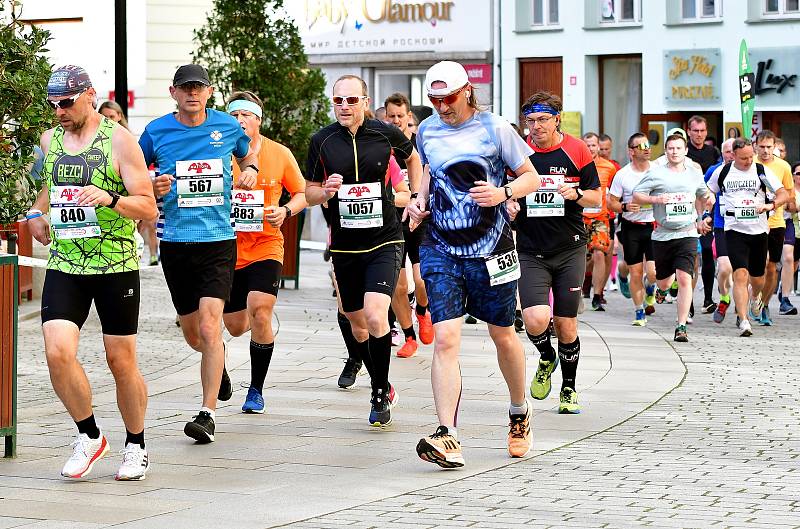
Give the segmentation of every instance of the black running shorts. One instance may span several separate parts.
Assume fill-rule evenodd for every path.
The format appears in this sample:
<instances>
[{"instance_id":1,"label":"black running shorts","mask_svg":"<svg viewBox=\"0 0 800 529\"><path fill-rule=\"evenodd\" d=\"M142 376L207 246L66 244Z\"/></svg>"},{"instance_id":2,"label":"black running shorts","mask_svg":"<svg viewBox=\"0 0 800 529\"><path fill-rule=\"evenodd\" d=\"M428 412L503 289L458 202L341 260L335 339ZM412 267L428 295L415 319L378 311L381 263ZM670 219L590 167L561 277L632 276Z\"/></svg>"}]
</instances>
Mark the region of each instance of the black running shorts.
<instances>
[{"instance_id":1,"label":"black running shorts","mask_svg":"<svg viewBox=\"0 0 800 529\"><path fill-rule=\"evenodd\" d=\"M537 255L520 252L519 257L521 272L521 277L518 284L521 305L523 309L533 306L544 306L549 305L549 294L552 287L553 294L553 316L571 318L577 317L581 294L581 287L584 281L586 265L586 246L580 246L548 256Z\"/></svg>"},{"instance_id":2,"label":"black running shorts","mask_svg":"<svg viewBox=\"0 0 800 529\"><path fill-rule=\"evenodd\" d=\"M725 231L723 228L714 228L714 243L716 250L716 257L728 257L728 252L727 241Z\"/></svg>"},{"instance_id":3,"label":"black running shorts","mask_svg":"<svg viewBox=\"0 0 800 529\"><path fill-rule=\"evenodd\" d=\"M651 239L653 228L652 223L642 224L632 222L622 218L621 225L620 240L622 243L624 251L624 261L629 266L638 264L642 264L643 260L651 261L654 260L652 240Z\"/></svg>"},{"instance_id":4,"label":"black running shorts","mask_svg":"<svg viewBox=\"0 0 800 529\"><path fill-rule=\"evenodd\" d=\"M667 241L653 241L653 247L656 272L656 279L659 280L665 279L674 274L677 270L681 270L693 276L695 268L695 262L697 251L698 240L694 237L686 237Z\"/></svg>"},{"instance_id":5,"label":"black running shorts","mask_svg":"<svg viewBox=\"0 0 800 529\"><path fill-rule=\"evenodd\" d=\"M99 317L103 334L117 336L137 335L140 295L139 270L118 273L83 275L65 273L57 270L47 269L42 295L41 316L42 323L53 320L65 320L73 322L80 329L86 321L93 300Z\"/></svg>"},{"instance_id":6,"label":"black running shorts","mask_svg":"<svg viewBox=\"0 0 800 529\"><path fill-rule=\"evenodd\" d=\"M225 303L224 313L238 312L247 308L247 298L249 293L255 291L270 294L277 297L280 283L280 277L282 269L282 262L270 259L253 262L246 266L235 271L229 301Z\"/></svg>"},{"instance_id":7,"label":"black running shorts","mask_svg":"<svg viewBox=\"0 0 800 529\"><path fill-rule=\"evenodd\" d=\"M177 313L182 316L189 314L198 310L201 297L206 297L229 300L237 257L236 238L222 241L191 243L162 241L160 247L161 262L167 284Z\"/></svg>"},{"instance_id":8,"label":"black running shorts","mask_svg":"<svg viewBox=\"0 0 800 529\"><path fill-rule=\"evenodd\" d=\"M760 277L765 274L766 262L768 250L768 234L764 233L760 234L744 234L734 230L728 230L725 234L729 259L734 272L739 269L746 268L751 277Z\"/></svg>"},{"instance_id":9,"label":"black running shorts","mask_svg":"<svg viewBox=\"0 0 800 529\"><path fill-rule=\"evenodd\" d=\"M769 228L768 245L768 257L770 262L777 263L781 261L786 229L785 227Z\"/></svg>"},{"instance_id":10,"label":"black running shorts","mask_svg":"<svg viewBox=\"0 0 800 529\"><path fill-rule=\"evenodd\" d=\"M364 296L366 292L376 292L392 296L397 282L400 268L400 262L403 252L403 244L391 243L368 252L349 253L341 252L332 252L332 261L340 296L342 307L345 312L354 312L362 309L364 304Z\"/></svg>"}]
</instances>

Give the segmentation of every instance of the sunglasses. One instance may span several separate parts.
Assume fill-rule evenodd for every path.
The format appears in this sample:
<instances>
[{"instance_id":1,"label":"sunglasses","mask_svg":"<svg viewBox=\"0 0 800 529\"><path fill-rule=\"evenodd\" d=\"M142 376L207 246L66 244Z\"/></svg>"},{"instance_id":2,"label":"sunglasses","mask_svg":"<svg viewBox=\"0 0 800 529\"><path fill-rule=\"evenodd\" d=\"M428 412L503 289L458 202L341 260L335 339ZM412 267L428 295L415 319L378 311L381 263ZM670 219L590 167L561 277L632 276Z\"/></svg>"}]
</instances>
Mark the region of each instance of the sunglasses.
<instances>
[{"instance_id":1,"label":"sunglasses","mask_svg":"<svg viewBox=\"0 0 800 529\"><path fill-rule=\"evenodd\" d=\"M460 93L466 89L468 85L465 86L453 93L446 96L439 97L428 94L428 98L435 107L440 107L443 103L449 106L456 102Z\"/></svg>"},{"instance_id":2,"label":"sunglasses","mask_svg":"<svg viewBox=\"0 0 800 529\"><path fill-rule=\"evenodd\" d=\"M638 149L643 151L648 150L652 147L651 146L648 142L643 142L639 144L634 146L629 147L629 148L634 150Z\"/></svg>"},{"instance_id":3,"label":"sunglasses","mask_svg":"<svg viewBox=\"0 0 800 529\"><path fill-rule=\"evenodd\" d=\"M336 96L332 97L332 102L333 100L334 105L341 106L345 104L352 106L356 104L367 97L362 95L363 96L345 96L347 97Z\"/></svg>"},{"instance_id":4,"label":"sunglasses","mask_svg":"<svg viewBox=\"0 0 800 529\"><path fill-rule=\"evenodd\" d=\"M52 109L59 109L65 110L73 106L85 91L85 90L71 97L58 101L46 100Z\"/></svg>"}]
</instances>

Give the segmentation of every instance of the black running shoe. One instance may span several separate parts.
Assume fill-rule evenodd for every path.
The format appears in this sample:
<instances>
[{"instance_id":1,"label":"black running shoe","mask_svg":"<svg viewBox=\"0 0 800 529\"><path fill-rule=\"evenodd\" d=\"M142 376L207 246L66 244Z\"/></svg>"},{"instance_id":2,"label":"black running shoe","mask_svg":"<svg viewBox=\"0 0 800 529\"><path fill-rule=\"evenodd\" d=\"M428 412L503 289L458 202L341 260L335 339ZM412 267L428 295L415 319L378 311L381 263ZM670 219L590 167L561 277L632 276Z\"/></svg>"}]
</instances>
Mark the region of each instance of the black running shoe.
<instances>
[{"instance_id":1,"label":"black running shoe","mask_svg":"<svg viewBox=\"0 0 800 529\"><path fill-rule=\"evenodd\" d=\"M188 436L194 439L199 443L204 444L214 442L215 425L214 420L208 412L204 411L200 411L193 421L187 422L184 429L184 433Z\"/></svg>"},{"instance_id":2,"label":"black running shoe","mask_svg":"<svg viewBox=\"0 0 800 529\"><path fill-rule=\"evenodd\" d=\"M391 412L392 408L399 400L397 393L390 383L388 392L381 390L373 390L371 401L371 411L369 417L369 423L376 427L382 427L389 426L392 422L392 416Z\"/></svg>"},{"instance_id":3,"label":"black running shoe","mask_svg":"<svg viewBox=\"0 0 800 529\"><path fill-rule=\"evenodd\" d=\"M362 362L354 358L350 357L345 361L345 365L338 380L338 387L345 389L355 385L357 375L362 367Z\"/></svg>"},{"instance_id":4,"label":"black running shoe","mask_svg":"<svg viewBox=\"0 0 800 529\"><path fill-rule=\"evenodd\" d=\"M223 371L219 390L218 395L218 400L223 401L227 401L231 399L233 392L232 383L225 366L223 366Z\"/></svg>"},{"instance_id":5,"label":"black running shoe","mask_svg":"<svg viewBox=\"0 0 800 529\"><path fill-rule=\"evenodd\" d=\"M706 314L710 314L714 313L717 307L716 303L710 300L706 300L708 301L704 301L703 306L702 313Z\"/></svg>"}]
</instances>

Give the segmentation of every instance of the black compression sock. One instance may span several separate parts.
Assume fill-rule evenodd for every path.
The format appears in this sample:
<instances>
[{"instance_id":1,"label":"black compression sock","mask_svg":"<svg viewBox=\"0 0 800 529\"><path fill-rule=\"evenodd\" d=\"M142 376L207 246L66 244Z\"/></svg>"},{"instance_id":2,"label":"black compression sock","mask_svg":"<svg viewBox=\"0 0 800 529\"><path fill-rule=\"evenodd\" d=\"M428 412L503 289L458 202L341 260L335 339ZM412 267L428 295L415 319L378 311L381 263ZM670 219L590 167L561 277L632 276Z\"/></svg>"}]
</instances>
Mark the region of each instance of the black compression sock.
<instances>
[{"instance_id":1,"label":"black compression sock","mask_svg":"<svg viewBox=\"0 0 800 529\"><path fill-rule=\"evenodd\" d=\"M426 305L422 305L418 303L416 306L415 310L417 315L422 316L427 312L428 306Z\"/></svg>"},{"instance_id":2,"label":"black compression sock","mask_svg":"<svg viewBox=\"0 0 800 529\"><path fill-rule=\"evenodd\" d=\"M274 350L274 343L262 344L250 340L250 347L251 369L251 385L261 393L263 394L263 387Z\"/></svg>"},{"instance_id":3,"label":"black compression sock","mask_svg":"<svg viewBox=\"0 0 800 529\"><path fill-rule=\"evenodd\" d=\"M370 355L370 347L369 340L365 340L364 342L358 342L354 340L355 344L354 353L351 357L356 358L361 361L372 379L374 376L374 367L372 359ZM391 348L391 337L389 342Z\"/></svg>"},{"instance_id":4,"label":"black compression sock","mask_svg":"<svg viewBox=\"0 0 800 529\"><path fill-rule=\"evenodd\" d=\"M395 322L396 322L396 316L391 307L390 306L388 313L388 315L389 325L391 329L393 327Z\"/></svg>"},{"instance_id":5,"label":"black compression sock","mask_svg":"<svg viewBox=\"0 0 800 529\"><path fill-rule=\"evenodd\" d=\"M388 379L391 351L391 333L387 333L381 337L375 337L370 335L368 340L369 346L369 355L373 364L374 371L371 373L373 390L382 389L388 392Z\"/></svg>"},{"instance_id":6,"label":"black compression sock","mask_svg":"<svg viewBox=\"0 0 800 529\"><path fill-rule=\"evenodd\" d=\"M406 329L402 329L405 337L406 339L410 337L415 340L417 339L416 335L413 326L413 325Z\"/></svg>"},{"instance_id":7,"label":"black compression sock","mask_svg":"<svg viewBox=\"0 0 800 529\"><path fill-rule=\"evenodd\" d=\"M558 342L558 354L561 362L562 380L562 388L567 387L575 390L575 382L580 350L580 344L579 339L577 336L574 342L566 344Z\"/></svg>"},{"instance_id":8,"label":"black compression sock","mask_svg":"<svg viewBox=\"0 0 800 529\"><path fill-rule=\"evenodd\" d=\"M87 418L80 421L75 421L77 427L79 432L88 435L88 437L92 439L96 439L100 437L100 431L96 424L95 418L93 414Z\"/></svg>"},{"instance_id":9,"label":"black compression sock","mask_svg":"<svg viewBox=\"0 0 800 529\"><path fill-rule=\"evenodd\" d=\"M126 439L125 443L126 445L130 443L137 444L143 449L145 448L144 430L137 434L132 433L126 429Z\"/></svg>"},{"instance_id":10,"label":"black compression sock","mask_svg":"<svg viewBox=\"0 0 800 529\"><path fill-rule=\"evenodd\" d=\"M554 361L556 357L556 353L551 343L549 331L546 328L545 331L537 336L526 332L529 339L534 345L539 352L543 361Z\"/></svg>"},{"instance_id":11,"label":"black compression sock","mask_svg":"<svg viewBox=\"0 0 800 529\"><path fill-rule=\"evenodd\" d=\"M346 316L342 313L338 311L337 316L337 320L349 357L360 361L363 358L359 355L357 342L352 332L352 328L350 323Z\"/></svg>"}]
</instances>

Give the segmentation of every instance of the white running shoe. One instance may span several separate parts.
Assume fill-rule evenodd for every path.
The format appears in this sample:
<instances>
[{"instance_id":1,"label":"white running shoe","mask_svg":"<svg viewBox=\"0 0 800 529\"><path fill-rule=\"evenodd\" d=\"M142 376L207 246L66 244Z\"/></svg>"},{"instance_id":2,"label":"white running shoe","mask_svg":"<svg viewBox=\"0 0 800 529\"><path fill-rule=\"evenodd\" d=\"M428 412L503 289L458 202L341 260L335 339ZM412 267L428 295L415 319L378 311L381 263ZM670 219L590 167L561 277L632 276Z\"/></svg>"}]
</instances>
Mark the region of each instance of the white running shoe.
<instances>
[{"instance_id":1,"label":"white running shoe","mask_svg":"<svg viewBox=\"0 0 800 529\"><path fill-rule=\"evenodd\" d=\"M80 478L84 477L90 473L95 462L105 455L106 455L109 449L108 441L102 433L97 439L92 439L86 434L78 434L76 440L70 445L74 447L73 455L68 459L61 472L62 476L70 478Z\"/></svg>"},{"instance_id":2,"label":"white running shoe","mask_svg":"<svg viewBox=\"0 0 800 529\"><path fill-rule=\"evenodd\" d=\"M115 477L116 480L132 481L137 480L144 480L146 477L146 473L149 469L149 459L146 449L141 448L139 444L129 442L121 452L123 458L122 463Z\"/></svg>"},{"instance_id":3,"label":"white running shoe","mask_svg":"<svg viewBox=\"0 0 800 529\"><path fill-rule=\"evenodd\" d=\"M740 331L740 337L748 337L752 336L752 327L749 321L745 319L739 322L738 328Z\"/></svg>"}]
</instances>

